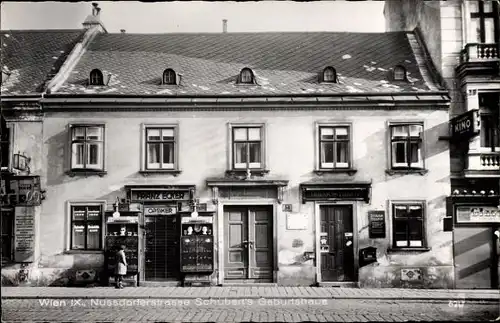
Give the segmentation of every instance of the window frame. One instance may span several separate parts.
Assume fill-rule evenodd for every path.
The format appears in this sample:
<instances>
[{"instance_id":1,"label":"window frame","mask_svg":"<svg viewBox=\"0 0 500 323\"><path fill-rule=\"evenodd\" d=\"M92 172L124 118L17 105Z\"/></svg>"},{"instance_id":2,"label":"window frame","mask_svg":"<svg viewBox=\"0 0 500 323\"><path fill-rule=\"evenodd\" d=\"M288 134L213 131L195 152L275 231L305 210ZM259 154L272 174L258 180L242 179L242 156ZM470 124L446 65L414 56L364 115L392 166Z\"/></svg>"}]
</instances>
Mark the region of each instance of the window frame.
<instances>
[{"instance_id":1,"label":"window frame","mask_svg":"<svg viewBox=\"0 0 500 323\"><path fill-rule=\"evenodd\" d=\"M388 121L388 143L389 147L388 152L388 171L391 172L395 171L396 172L400 171L407 172L426 172L426 162L425 139L425 128L426 130L425 122L419 121L407 120L409 121ZM420 148L421 166L417 167L411 165L411 153L409 156L408 153L411 149L412 137L408 136L406 141L406 149L405 153L407 158L407 166L399 165L395 165L393 158L393 142L398 142L398 140L394 140L392 135L393 131L393 127L402 126L408 126L417 125L422 127L421 135L419 140L420 144ZM410 128L408 128L408 132L410 132Z\"/></svg>"},{"instance_id":2,"label":"window frame","mask_svg":"<svg viewBox=\"0 0 500 323\"><path fill-rule=\"evenodd\" d=\"M169 68L168 68L164 70L162 76L162 84L165 85L177 85L177 74L173 69ZM170 74L172 78L171 81L172 82L166 82L166 75L168 75Z\"/></svg>"},{"instance_id":3,"label":"window frame","mask_svg":"<svg viewBox=\"0 0 500 323\"><path fill-rule=\"evenodd\" d=\"M180 171L179 164L180 166L180 158L179 154L180 148L179 124L165 124L143 123L141 126L141 131L142 135L141 142L141 167L140 172L145 173L157 172L160 173L171 173L178 174ZM173 152L174 156L173 160L174 164L172 168L148 168L148 139L147 134L148 130L153 130L155 129L173 129L174 135L174 139L173 141L174 145ZM164 143L161 139L158 143Z\"/></svg>"},{"instance_id":4,"label":"window frame","mask_svg":"<svg viewBox=\"0 0 500 323\"><path fill-rule=\"evenodd\" d=\"M106 201L97 201L67 201L67 216L69 217L68 226L68 232L66 241L67 243L66 251L70 253L85 253L102 252L104 249L104 240L106 228L105 223ZM73 225L75 221L73 218L73 207L94 207L96 206L100 207L100 220L98 221L79 220L76 222L85 222L85 248L81 249L73 249ZM100 227L99 248L95 249L88 249L88 235L87 231L89 222L94 223L99 222Z\"/></svg>"},{"instance_id":5,"label":"window frame","mask_svg":"<svg viewBox=\"0 0 500 323\"><path fill-rule=\"evenodd\" d=\"M322 73L322 82L327 83L337 83L337 74L336 69L331 66L326 66L328 67L325 67ZM327 80L325 76L327 71L332 71L333 77L333 79L331 80Z\"/></svg>"},{"instance_id":6,"label":"window frame","mask_svg":"<svg viewBox=\"0 0 500 323\"><path fill-rule=\"evenodd\" d=\"M104 86L104 76L101 70L97 69L93 69L89 74L89 85L94 86Z\"/></svg>"},{"instance_id":7,"label":"window frame","mask_svg":"<svg viewBox=\"0 0 500 323\"><path fill-rule=\"evenodd\" d=\"M498 108L500 108L500 88L499 90L487 91L478 91L477 100L478 98L479 112L480 130L479 139L479 150L483 152L500 152L500 122L498 112ZM492 141L490 146L483 146L483 124L484 126L483 118L491 118L493 121L494 127L486 129L490 132L489 135L493 137ZM488 105L482 102L482 96L486 96L490 94L497 95L499 98L498 107L494 105ZM496 139L498 146L494 145Z\"/></svg>"},{"instance_id":8,"label":"window frame","mask_svg":"<svg viewBox=\"0 0 500 323\"><path fill-rule=\"evenodd\" d=\"M389 200L388 206L390 214L391 214L390 219L391 223L390 228L390 249L397 251L427 251L431 249L428 247L427 224L427 200ZM396 230L395 226L396 222L396 206L406 206L408 210L409 206L420 206L422 211L420 219L421 219L421 246L410 246L410 241L415 241L410 239L409 227L407 223L406 235L407 239L407 246L397 246L396 234ZM412 218L407 216L406 219L410 219Z\"/></svg>"},{"instance_id":9,"label":"window frame","mask_svg":"<svg viewBox=\"0 0 500 323\"><path fill-rule=\"evenodd\" d=\"M472 39L469 39L471 34L473 24L471 22L475 19L479 20L479 26L480 34L479 41L475 40L474 43L478 42L483 44L486 43L486 32L485 19L489 18L493 19L494 28L493 33L493 38L497 40L500 36L500 4L496 1L490 1L492 8L492 12L484 12L484 2L481 0L477 1L478 7L478 11L472 11L472 1L466 1L469 10L469 17L470 21L468 25L469 30L467 30L467 38L471 43Z\"/></svg>"},{"instance_id":10,"label":"window frame","mask_svg":"<svg viewBox=\"0 0 500 323\"><path fill-rule=\"evenodd\" d=\"M247 85L254 85L255 83L255 74L251 68L246 67L242 69L241 69L239 74L238 77L238 84ZM243 73L245 72L249 72L251 77L251 80L247 82L248 81L243 81Z\"/></svg>"},{"instance_id":11,"label":"window frame","mask_svg":"<svg viewBox=\"0 0 500 323\"><path fill-rule=\"evenodd\" d=\"M396 81L407 81L407 71L405 67L401 65L396 65L393 70L393 80ZM396 73L397 71L401 71L402 73L402 78L396 77Z\"/></svg>"},{"instance_id":12,"label":"window frame","mask_svg":"<svg viewBox=\"0 0 500 323\"><path fill-rule=\"evenodd\" d=\"M228 123L228 171L245 171L249 168L251 172L258 171L262 171L267 172L266 168L267 164L267 158L266 135L267 131L265 123ZM235 145L234 136L234 129L238 128L247 128L247 135L248 133L248 128L260 128L260 152L261 156L260 167L256 168L252 168L247 167L243 168L236 168L235 161L235 154L234 143ZM247 155L247 160L246 164L249 165L249 159ZM246 143L250 143L252 141L247 140ZM248 154L249 147L247 147L247 152Z\"/></svg>"},{"instance_id":13,"label":"window frame","mask_svg":"<svg viewBox=\"0 0 500 323\"><path fill-rule=\"evenodd\" d=\"M106 172L106 124L102 123L70 123L69 126L69 171L72 173L85 172L89 172L102 173ZM86 137L86 129L85 132L85 137L83 140L79 139L73 139L73 134L76 128L101 128L102 134L102 140L90 140L90 142L100 142L102 149L101 147L102 168L86 167L87 163L86 162L88 158L87 142L89 141ZM84 151L84 163L82 168L75 168L73 164L73 143L83 143Z\"/></svg>"},{"instance_id":14,"label":"window frame","mask_svg":"<svg viewBox=\"0 0 500 323\"><path fill-rule=\"evenodd\" d=\"M315 155L316 165L315 164L316 171L323 172L351 172L354 170L353 167L353 127L352 123L348 122L330 122L326 123L322 122L316 122L316 141L315 146L317 151ZM347 162L347 167L341 167L335 166L336 162L333 163L333 167L323 167L322 160L322 148L321 129L324 128L347 128L348 143ZM334 151L334 161L336 154ZM338 141L332 140L336 143Z\"/></svg>"}]
</instances>

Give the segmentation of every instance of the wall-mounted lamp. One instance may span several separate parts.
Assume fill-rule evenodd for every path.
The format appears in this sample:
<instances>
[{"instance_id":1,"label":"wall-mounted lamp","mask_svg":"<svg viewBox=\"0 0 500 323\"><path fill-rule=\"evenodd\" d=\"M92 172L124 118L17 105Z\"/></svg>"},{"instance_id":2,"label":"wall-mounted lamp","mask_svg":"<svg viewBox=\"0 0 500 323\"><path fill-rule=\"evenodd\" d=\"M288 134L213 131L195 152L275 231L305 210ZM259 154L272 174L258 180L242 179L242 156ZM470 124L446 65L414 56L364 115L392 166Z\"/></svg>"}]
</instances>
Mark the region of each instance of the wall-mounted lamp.
<instances>
[{"instance_id":1,"label":"wall-mounted lamp","mask_svg":"<svg viewBox=\"0 0 500 323\"><path fill-rule=\"evenodd\" d=\"M13 163L12 167L17 170L22 171L27 171L29 175L30 169L29 164L31 159L28 157L18 152L18 153L13 155Z\"/></svg>"},{"instance_id":2,"label":"wall-mounted lamp","mask_svg":"<svg viewBox=\"0 0 500 323\"><path fill-rule=\"evenodd\" d=\"M119 199L117 196L116 201L114 205L115 207L115 211L112 216L114 217L112 218L116 218L115 219L120 217L119 206Z\"/></svg>"}]
</instances>

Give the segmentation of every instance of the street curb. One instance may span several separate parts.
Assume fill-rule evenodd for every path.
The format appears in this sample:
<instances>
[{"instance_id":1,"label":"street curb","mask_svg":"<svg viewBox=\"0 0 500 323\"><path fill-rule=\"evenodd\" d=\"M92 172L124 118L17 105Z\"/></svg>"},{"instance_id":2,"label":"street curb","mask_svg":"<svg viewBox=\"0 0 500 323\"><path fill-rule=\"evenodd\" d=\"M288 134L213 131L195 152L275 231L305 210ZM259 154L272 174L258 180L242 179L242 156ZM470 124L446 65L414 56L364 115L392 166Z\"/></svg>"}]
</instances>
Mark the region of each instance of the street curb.
<instances>
[{"instance_id":1,"label":"street curb","mask_svg":"<svg viewBox=\"0 0 500 323\"><path fill-rule=\"evenodd\" d=\"M317 300L369 300L392 301L417 301L448 302L457 298L453 294L448 298L409 297L382 297L358 296L354 297L344 296L337 297L299 296L219 296L201 296L197 297L189 296L171 296L173 297L140 295L135 296L131 295L125 295L121 296L117 295L101 296L71 296L65 295L57 296L53 295L47 296L39 295L33 296L1 296L2 300L14 299L18 300L35 299L159 299L182 300L192 300L203 299L209 300L226 299L230 300L247 299L294 299ZM498 298L484 297L486 298L463 298L463 301L479 303L477 302L500 303L500 299Z\"/></svg>"}]
</instances>

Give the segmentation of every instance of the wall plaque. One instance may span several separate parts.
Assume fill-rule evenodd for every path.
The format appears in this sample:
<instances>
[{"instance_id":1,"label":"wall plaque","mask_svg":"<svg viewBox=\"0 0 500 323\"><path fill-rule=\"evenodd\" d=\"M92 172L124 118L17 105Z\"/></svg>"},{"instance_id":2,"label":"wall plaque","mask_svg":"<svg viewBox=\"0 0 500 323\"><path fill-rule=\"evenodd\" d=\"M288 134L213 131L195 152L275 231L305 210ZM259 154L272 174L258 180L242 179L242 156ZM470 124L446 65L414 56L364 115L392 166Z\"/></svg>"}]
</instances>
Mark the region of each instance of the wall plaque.
<instances>
[{"instance_id":1,"label":"wall plaque","mask_svg":"<svg viewBox=\"0 0 500 323\"><path fill-rule=\"evenodd\" d=\"M308 221L307 216L306 214L298 213L287 213L286 216L287 230L306 230L308 225Z\"/></svg>"},{"instance_id":2,"label":"wall plaque","mask_svg":"<svg viewBox=\"0 0 500 323\"><path fill-rule=\"evenodd\" d=\"M34 207L16 206L15 209L15 233L14 242L15 262L34 262L35 236L35 212Z\"/></svg>"},{"instance_id":3,"label":"wall plaque","mask_svg":"<svg viewBox=\"0 0 500 323\"><path fill-rule=\"evenodd\" d=\"M386 236L385 216L385 212L383 211L370 211L368 212L369 220L369 238L375 239L380 238L385 238Z\"/></svg>"}]
</instances>

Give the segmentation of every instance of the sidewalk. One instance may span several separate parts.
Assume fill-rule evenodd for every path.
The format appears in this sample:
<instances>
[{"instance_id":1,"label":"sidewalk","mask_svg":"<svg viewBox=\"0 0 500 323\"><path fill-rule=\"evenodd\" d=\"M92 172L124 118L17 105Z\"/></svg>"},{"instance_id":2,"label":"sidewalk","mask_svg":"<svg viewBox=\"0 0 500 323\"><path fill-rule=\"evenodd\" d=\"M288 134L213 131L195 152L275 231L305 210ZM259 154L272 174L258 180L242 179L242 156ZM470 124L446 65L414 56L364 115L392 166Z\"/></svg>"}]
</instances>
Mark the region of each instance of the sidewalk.
<instances>
[{"instance_id":1,"label":"sidewalk","mask_svg":"<svg viewBox=\"0 0 500 323\"><path fill-rule=\"evenodd\" d=\"M1 299L38 299L42 298L71 299L79 298L84 299L94 298L99 299L146 299L150 298L159 299L191 299L200 298L204 299L217 298L242 299L272 298L283 299L299 298L310 299L373 299L396 300L436 300L445 301L457 299L464 299L470 301L477 301L500 302L500 292L496 290L455 290L433 289L370 289L327 287L253 287L128 287L121 290L110 287L78 288L72 287L1 287Z\"/></svg>"}]
</instances>

